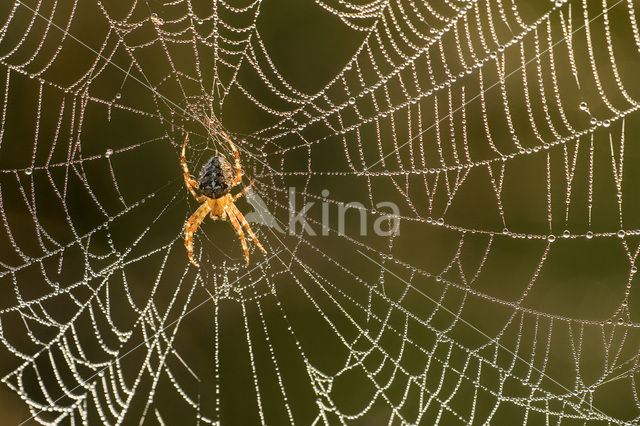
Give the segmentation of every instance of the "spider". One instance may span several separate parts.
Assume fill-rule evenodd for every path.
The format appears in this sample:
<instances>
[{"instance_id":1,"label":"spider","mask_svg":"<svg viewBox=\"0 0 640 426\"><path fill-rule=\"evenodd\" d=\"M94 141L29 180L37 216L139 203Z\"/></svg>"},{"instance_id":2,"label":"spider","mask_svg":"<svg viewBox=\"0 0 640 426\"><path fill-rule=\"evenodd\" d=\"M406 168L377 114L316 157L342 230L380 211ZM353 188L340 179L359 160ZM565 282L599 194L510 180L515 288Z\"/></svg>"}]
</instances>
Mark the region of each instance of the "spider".
<instances>
[{"instance_id":1,"label":"spider","mask_svg":"<svg viewBox=\"0 0 640 426\"><path fill-rule=\"evenodd\" d=\"M214 156L210 158L203 168L197 183L190 175L185 157L185 149L190 136L186 134L181 153L181 163L184 173L185 183L191 194L201 205L192 215L185 224L185 245L190 262L198 268L198 264L193 258L193 235L208 213L212 219L216 220L221 217L223 221L228 217L237 234L243 247L246 263L249 264L249 257L247 244L242 227L244 228L258 248L266 254L265 250L253 232L242 214L235 205L235 201L245 194L248 189L253 185L253 181L235 196L230 195L230 189L241 182L243 173L241 168L239 153L229 137L226 133L221 132L230 145L235 156L235 176L230 163L222 156ZM198 188L203 195L198 196L193 188Z\"/></svg>"}]
</instances>

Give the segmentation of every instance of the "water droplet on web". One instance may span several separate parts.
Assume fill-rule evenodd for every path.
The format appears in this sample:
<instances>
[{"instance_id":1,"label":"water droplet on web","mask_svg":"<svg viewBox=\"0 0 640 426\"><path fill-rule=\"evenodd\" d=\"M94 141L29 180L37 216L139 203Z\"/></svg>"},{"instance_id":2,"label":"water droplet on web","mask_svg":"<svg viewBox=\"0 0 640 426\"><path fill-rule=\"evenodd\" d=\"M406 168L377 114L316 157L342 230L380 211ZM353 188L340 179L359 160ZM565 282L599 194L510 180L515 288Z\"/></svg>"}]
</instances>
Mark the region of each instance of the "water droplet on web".
<instances>
[{"instance_id":1,"label":"water droplet on web","mask_svg":"<svg viewBox=\"0 0 640 426\"><path fill-rule=\"evenodd\" d=\"M556 236L552 234L550 234L549 236L548 234L547 240L550 242L554 242L556 240Z\"/></svg>"},{"instance_id":2,"label":"water droplet on web","mask_svg":"<svg viewBox=\"0 0 640 426\"><path fill-rule=\"evenodd\" d=\"M155 13L153 13L152 12L151 17L152 22L156 24L157 25L161 25L165 22Z\"/></svg>"},{"instance_id":3,"label":"water droplet on web","mask_svg":"<svg viewBox=\"0 0 640 426\"><path fill-rule=\"evenodd\" d=\"M624 323L624 319L622 318L621 318L618 320L618 324L621 325L625 324Z\"/></svg>"},{"instance_id":4,"label":"water droplet on web","mask_svg":"<svg viewBox=\"0 0 640 426\"><path fill-rule=\"evenodd\" d=\"M603 126L605 127L609 127L611 123L610 120L606 119L608 120L604 120L602 123Z\"/></svg>"},{"instance_id":5,"label":"water droplet on web","mask_svg":"<svg viewBox=\"0 0 640 426\"><path fill-rule=\"evenodd\" d=\"M617 236L620 238L624 238L626 234L624 230L620 230L617 232Z\"/></svg>"},{"instance_id":6,"label":"water droplet on web","mask_svg":"<svg viewBox=\"0 0 640 426\"><path fill-rule=\"evenodd\" d=\"M563 238L569 238L571 234L569 230L565 230L563 233Z\"/></svg>"},{"instance_id":7,"label":"water droplet on web","mask_svg":"<svg viewBox=\"0 0 640 426\"><path fill-rule=\"evenodd\" d=\"M24 170L24 173L28 176L32 174L32 168L28 168Z\"/></svg>"},{"instance_id":8,"label":"water droplet on web","mask_svg":"<svg viewBox=\"0 0 640 426\"><path fill-rule=\"evenodd\" d=\"M107 149L104 154L105 158L110 158L110 157L113 153L114 151L111 149Z\"/></svg>"},{"instance_id":9,"label":"water droplet on web","mask_svg":"<svg viewBox=\"0 0 640 426\"><path fill-rule=\"evenodd\" d=\"M345 71L348 71L352 69L352 67L351 63L347 64L345 67Z\"/></svg>"},{"instance_id":10,"label":"water droplet on web","mask_svg":"<svg viewBox=\"0 0 640 426\"><path fill-rule=\"evenodd\" d=\"M354 105L355 103L356 102L354 97L350 97L348 101L350 105Z\"/></svg>"},{"instance_id":11,"label":"water droplet on web","mask_svg":"<svg viewBox=\"0 0 640 426\"><path fill-rule=\"evenodd\" d=\"M443 218L439 218L437 221L438 226L439 225L443 225L444 224L444 220Z\"/></svg>"},{"instance_id":12,"label":"water droplet on web","mask_svg":"<svg viewBox=\"0 0 640 426\"><path fill-rule=\"evenodd\" d=\"M598 121L594 116L593 118L591 118L590 123L591 125L595 125L599 122Z\"/></svg>"},{"instance_id":13,"label":"water droplet on web","mask_svg":"<svg viewBox=\"0 0 640 426\"><path fill-rule=\"evenodd\" d=\"M586 111L588 107L587 103L583 101L584 102L580 102L579 107L580 110L585 111Z\"/></svg>"},{"instance_id":14,"label":"water droplet on web","mask_svg":"<svg viewBox=\"0 0 640 426\"><path fill-rule=\"evenodd\" d=\"M505 235L509 234L509 230L506 228L503 229L503 234Z\"/></svg>"},{"instance_id":15,"label":"water droplet on web","mask_svg":"<svg viewBox=\"0 0 640 426\"><path fill-rule=\"evenodd\" d=\"M120 99L121 97L121 93L116 93L114 97L116 98L114 99Z\"/></svg>"},{"instance_id":16,"label":"water droplet on web","mask_svg":"<svg viewBox=\"0 0 640 426\"><path fill-rule=\"evenodd\" d=\"M635 273L634 274L637 272L637 268L636 266L632 266L631 269L631 273Z\"/></svg>"},{"instance_id":17,"label":"water droplet on web","mask_svg":"<svg viewBox=\"0 0 640 426\"><path fill-rule=\"evenodd\" d=\"M592 239L594 235L592 231L588 231L586 234L586 238L588 239Z\"/></svg>"}]
</instances>

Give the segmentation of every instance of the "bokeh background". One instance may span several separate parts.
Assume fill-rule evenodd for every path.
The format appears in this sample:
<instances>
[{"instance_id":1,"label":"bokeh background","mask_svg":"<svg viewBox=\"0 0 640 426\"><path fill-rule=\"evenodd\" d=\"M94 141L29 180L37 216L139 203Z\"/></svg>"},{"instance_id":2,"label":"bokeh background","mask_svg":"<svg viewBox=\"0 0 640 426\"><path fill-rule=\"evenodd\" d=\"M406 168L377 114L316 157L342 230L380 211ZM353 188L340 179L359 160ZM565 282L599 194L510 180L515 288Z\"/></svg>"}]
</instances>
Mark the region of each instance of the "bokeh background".
<instances>
[{"instance_id":1,"label":"bokeh background","mask_svg":"<svg viewBox=\"0 0 640 426\"><path fill-rule=\"evenodd\" d=\"M0 132L0 376L0 407L5 424L58 421L62 423L195 424L219 421L223 424L419 424L622 423L635 421L639 413L636 378L638 331L636 262L640 213L638 159L638 2L628 1L373 1L45 1L19 0L0 4L0 79L2 114ZM269 253L251 250L251 265L245 266L238 237L229 224L205 220L194 241L201 268L190 267L183 246L183 223L198 206L184 187L178 152L186 133L191 134L186 156L194 176L210 156L230 151L207 123L214 115L240 148L246 184L255 179L254 193L285 230L288 222L289 188L296 188L296 209L315 201L307 216L317 235L283 233L258 222L252 226ZM400 206L399 236L375 236L371 224L383 214L374 205L384 201ZM360 235L359 210L347 212L345 236L336 233L338 203L362 202L368 235ZM329 209L329 236L321 235L322 205ZM241 199L237 206L247 214L258 206Z\"/></svg>"}]
</instances>

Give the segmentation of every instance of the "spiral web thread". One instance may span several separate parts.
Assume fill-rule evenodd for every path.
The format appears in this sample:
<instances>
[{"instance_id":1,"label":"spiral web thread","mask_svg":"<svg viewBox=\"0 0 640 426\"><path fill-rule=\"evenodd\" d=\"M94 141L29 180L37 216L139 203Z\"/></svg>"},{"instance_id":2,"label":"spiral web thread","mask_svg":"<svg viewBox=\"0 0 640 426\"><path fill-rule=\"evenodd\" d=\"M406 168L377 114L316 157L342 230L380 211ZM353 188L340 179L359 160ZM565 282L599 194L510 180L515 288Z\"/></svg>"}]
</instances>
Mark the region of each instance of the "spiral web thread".
<instances>
[{"instance_id":1,"label":"spiral web thread","mask_svg":"<svg viewBox=\"0 0 640 426\"><path fill-rule=\"evenodd\" d=\"M535 11L510 0L448 1L317 1L310 8L361 38L358 46L320 90L308 95L285 77L270 54L260 19L269 2L194 1L130 2L19 0L5 8L0 34L0 62L4 68L0 136L1 283L0 332L5 383L39 423L173 423L175 418L201 423L255 422L264 424L425 423L557 423L574 420L608 424L634 423L640 411L637 392L638 322L633 307L639 229L633 161L637 157L635 115L640 94L633 74L640 44L636 8L631 0L540 3ZM184 219L196 209L179 175L179 148L186 132L194 136L186 152L193 172L214 152L227 150L208 122L240 99L262 118L260 128L232 135L241 152L246 176L256 180L254 190L284 230L288 222L289 187L295 187L297 203L320 202L332 208L357 198L365 215L380 218L379 201L394 201L399 207L400 234L367 238L328 226L326 236L286 235L266 226L252 225L269 254L251 251L251 264L245 268L235 235L218 224L195 234L199 271L189 265L182 244ZM571 307L580 301L603 309L585 313ZM317 234L323 228L319 213L307 217ZM558 291L564 282L578 282L577 287ZM100 124L116 130L101 134Z\"/></svg>"}]
</instances>

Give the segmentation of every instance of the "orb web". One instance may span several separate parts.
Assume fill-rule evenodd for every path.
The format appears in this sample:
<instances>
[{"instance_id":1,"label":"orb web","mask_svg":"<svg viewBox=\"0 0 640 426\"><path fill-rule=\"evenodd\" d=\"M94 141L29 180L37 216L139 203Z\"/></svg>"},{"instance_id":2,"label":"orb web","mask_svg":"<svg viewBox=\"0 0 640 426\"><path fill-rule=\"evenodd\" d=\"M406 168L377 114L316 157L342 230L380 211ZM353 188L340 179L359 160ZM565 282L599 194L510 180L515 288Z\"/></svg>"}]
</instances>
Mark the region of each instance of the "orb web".
<instances>
[{"instance_id":1,"label":"orb web","mask_svg":"<svg viewBox=\"0 0 640 426\"><path fill-rule=\"evenodd\" d=\"M640 40L635 4L630 0L519 2L508 0L459 0L319 1L306 5L289 1L97 1L15 0L0 10L1 115L0 120L0 282L0 370L5 387L0 397L16 409L16 421L54 423L338 424L371 422L425 424L511 424L573 421L621 424L636 422L640 406L637 395L638 319L634 305L640 227L636 186L638 86L634 77ZM191 267L183 247L184 222L198 206L185 189L179 161L182 141L190 134L186 157L193 176L213 154L231 155L221 132L228 132L241 152L245 186L256 180L246 200L237 201L268 252L264 255L251 246L251 264L245 265L237 236L228 224L206 220L195 235L195 254L202 267ZM396 204L399 212L390 217L383 203ZM290 219L308 205L303 223ZM347 204L346 224L336 219Z\"/></svg>"}]
</instances>

